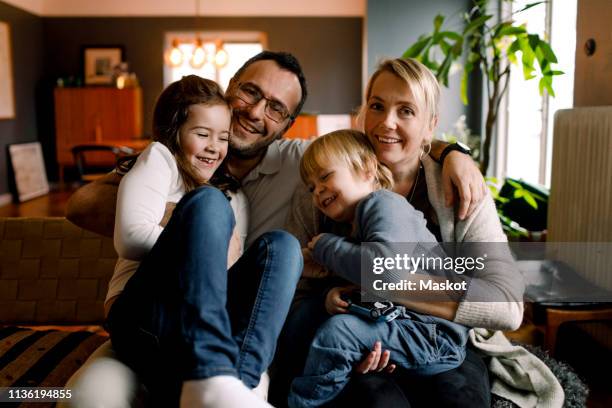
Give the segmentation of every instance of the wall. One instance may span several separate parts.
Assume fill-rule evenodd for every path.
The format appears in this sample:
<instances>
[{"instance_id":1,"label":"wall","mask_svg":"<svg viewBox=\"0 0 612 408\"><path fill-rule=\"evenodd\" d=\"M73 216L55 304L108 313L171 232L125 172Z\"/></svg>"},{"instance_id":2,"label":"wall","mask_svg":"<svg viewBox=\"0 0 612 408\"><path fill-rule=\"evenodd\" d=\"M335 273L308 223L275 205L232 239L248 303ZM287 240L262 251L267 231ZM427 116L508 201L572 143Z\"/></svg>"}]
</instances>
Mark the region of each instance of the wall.
<instances>
[{"instance_id":1,"label":"wall","mask_svg":"<svg viewBox=\"0 0 612 408\"><path fill-rule=\"evenodd\" d=\"M340 18L274 17L232 18L201 18L200 30L245 30L266 32L270 50L284 50L292 52L302 63L309 86L309 95L304 111L329 114L348 113L360 103L362 21L360 17ZM195 30L195 18L126 17L122 18L43 18L46 84L52 84L54 78L81 73L81 46L88 44L120 44L124 46L131 70L137 73L143 89L144 115L144 132L149 134L153 108L157 95L162 91L163 71L162 63L164 35L165 31ZM51 125L53 118L48 111L43 123ZM47 94L51 96L51 88Z\"/></svg>"},{"instance_id":2,"label":"wall","mask_svg":"<svg viewBox=\"0 0 612 408\"><path fill-rule=\"evenodd\" d=\"M608 0L579 0L578 4L575 79L574 92L574 106L578 107L587 106L597 106L612 105L612 62L612 30L609 25L612 20L612 2ZM595 39L597 48L593 56L587 57L584 51L584 44L590 38Z\"/></svg>"},{"instance_id":3,"label":"wall","mask_svg":"<svg viewBox=\"0 0 612 408\"><path fill-rule=\"evenodd\" d=\"M365 62L368 76L373 73L380 58L398 57L402 55L410 45L417 41L419 36L433 31L433 19L438 13L447 17L467 10L470 1L464 0L368 0L366 14L366 34L367 58ZM442 88L440 111L439 131L451 130L453 125L460 115L466 114L470 128L477 134L479 133L481 116L480 111L481 102L479 80L472 81L473 88L469 94L470 106L464 107L460 99L460 72L448 78L450 88Z\"/></svg>"},{"instance_id":4,"label":"wall","mask_svg":"<svg viewBox=\"0 0 612 408\"><path fill-rule=\"evenodd\" d=\"M15 119L0 119L0 201L9 190L8 159L7 145L14 143L19 143L35 141L38 139L37 110L34 102L37 91L37 83L42 74L42 20L38 17L4 3L0 1L0 21L8 23L10 29L15 106Z\"/></svg>"}]
</instances>

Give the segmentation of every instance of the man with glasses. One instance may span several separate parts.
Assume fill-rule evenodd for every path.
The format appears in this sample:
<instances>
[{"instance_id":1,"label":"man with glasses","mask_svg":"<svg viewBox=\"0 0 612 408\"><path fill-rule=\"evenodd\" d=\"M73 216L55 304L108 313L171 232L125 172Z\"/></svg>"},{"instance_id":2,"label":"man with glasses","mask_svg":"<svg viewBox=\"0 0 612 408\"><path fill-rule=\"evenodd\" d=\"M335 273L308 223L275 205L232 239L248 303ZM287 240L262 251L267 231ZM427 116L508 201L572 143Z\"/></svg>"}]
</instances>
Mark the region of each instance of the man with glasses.
<instances>
[{"instance_id":1,"label":"man with glasses","mask_svg":"<svg viewBox=\"0 0 612 408\"><path fill-rule=\"evenodd\" d=\"M236 73L230 82L226 94L233 109L232 128L229 153L224 169L229 175L239 181L249 201L249 228L246 243L246 247L263 233L274 229L283 228L290 206L292 194L300 182L298 167L300 159L307 145L306 141L282 139L283 134L288 130L301 110L307 97L306 81L299 63L290 53L265 51L248 60ZM112 237L113 233L114 206L119 176L111 175L106 178L84 186L73 195L67 209L67 218L81 227ZM470 158L460 153L452 152L448 155L443 172L447 174L450 195L450 179L456 185L461 197L461 211L466 212L482 199L482 177ZM359 387L362 392L371 394L372 406L397 402L403 398L401 392L381 394L374 391L378 384L365 382ZM91 399L111 397L100 391L104 384L98 381L92 381L91 389L83 390L85 394L91 392ZM438 159L447 144L434 144L432 156ZM129 395L114 396L110 399L124 403L129 400ZM80 372L77 376L95 378L97 374ZM363 363L368 366L378 366L378 358L374 363L369 359ZM98 399L93 405L104 406ZM122 370L115 367L118 377ZM114 378L107 371L106 378ZM71 385L79 380L72 378ZM284 401L274 401L282 406ZM296 350L299 354L308 351ZM297 360L289 362L300 364Z\"/></svg>"}]
</instances>

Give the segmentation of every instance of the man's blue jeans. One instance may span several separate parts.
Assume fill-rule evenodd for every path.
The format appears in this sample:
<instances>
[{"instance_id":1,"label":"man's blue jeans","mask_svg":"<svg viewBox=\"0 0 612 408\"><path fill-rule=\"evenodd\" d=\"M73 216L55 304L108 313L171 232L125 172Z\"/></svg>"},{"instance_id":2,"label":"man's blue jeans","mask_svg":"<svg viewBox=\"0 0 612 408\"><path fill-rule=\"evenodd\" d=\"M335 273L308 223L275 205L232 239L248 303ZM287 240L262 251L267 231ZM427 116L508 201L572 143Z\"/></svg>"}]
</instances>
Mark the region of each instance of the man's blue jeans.
<instances>
[{"instance_id":1,"label":"man's blue jeans","mask_svg":"<svg viewBox=\"0 0 612 408\"><path fill-rule=\"evenodd\" d=\"M383 349L391 351L391 360L411 374L431 376L458 367L464 360L468 329L458 324L434 317L405 311L404 316L389 322L373 322L351 314L341 314L333 316L322 325L311 345L303 375L293 381L288 401L290 407L317 407L333 400L342 390L348 384L354 365L363 360L364 355L370 351L377 340L381 340Z\"/></svg>"},{"instance_id":2,"label":"man's blue jeans","mask_svg":"<svg viewBox=\"0 0 612 408\"><path fill-rule=\"evenodd\" d=\"M254 388L273 358L277 339L286 317L302 268L300 245L294 237L283 231L271 231L258 238L228 272L227 267L228 244L235 224L233 213L226 197L215 187L202 187L184 196L177 206L169 223L111 308L107 322L113 345L120 358L135 369L153 396L151 403L160 406L177 405L181 384L184 380L201 379L219 375L237 376L249 387Z\"/></svg>"}]
</instances>

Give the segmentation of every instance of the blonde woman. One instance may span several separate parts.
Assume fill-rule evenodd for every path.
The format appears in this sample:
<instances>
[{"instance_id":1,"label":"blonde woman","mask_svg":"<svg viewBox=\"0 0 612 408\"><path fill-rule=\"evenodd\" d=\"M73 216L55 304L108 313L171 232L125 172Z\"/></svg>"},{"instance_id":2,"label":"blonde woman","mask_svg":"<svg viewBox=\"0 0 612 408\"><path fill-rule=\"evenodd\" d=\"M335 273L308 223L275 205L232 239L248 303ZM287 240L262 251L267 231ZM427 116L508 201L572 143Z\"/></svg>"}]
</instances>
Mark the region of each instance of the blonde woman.
<instances>
[{"instance_id":1,"label":"blonde woman","mask_svg":"<svg viewBox=\"0 0 612 408\"><path fill-rule=\"evenodd\" d=\"M435 77L428 69L416 60L393 59L382 62L370 79L366 89L365 102L360 115L364 131L374 148L378 160L391 170L394 183L393 190L424 215L426 228L440 242L506 242L491 196L486 196L468 217L462 219L458 208L446 208L441 165L434 161L428 154L438 120L439 86ZM403 406L426 402L431 406L490 406L490 390L486 367L480 357L468 348L464 363L457 368L431 377L412 377L408 380L401 375L391 379L386 377L373 381L355 375L340 397L342 404L357 403L373 406L388 404ZM507 272L513 268L502 267L510 261L503 257L489 260L497 266L487 268L481 289L492 302L463 301L428 302L405 299L400 303L409 310L447 320L467 327L497 330L513 330L521 324L523 310L522 295L525 286L519 276ZM300 301L295 304L287 325L314 337L313 325L321 325L329 316L325 311L325 296L316 295L325 286L324 279L304 278L298 287ZM341 231L344 226L313 211L312 201L305 192L294 195L294 204L288 223L288 230L298 237L303 247L319 233ZM382 371L394 357L377 343L377 347L362 364L355 365L355 372ZM312 271L312 259L305 258L305 262Z\"/></svg>"}]
</instances>

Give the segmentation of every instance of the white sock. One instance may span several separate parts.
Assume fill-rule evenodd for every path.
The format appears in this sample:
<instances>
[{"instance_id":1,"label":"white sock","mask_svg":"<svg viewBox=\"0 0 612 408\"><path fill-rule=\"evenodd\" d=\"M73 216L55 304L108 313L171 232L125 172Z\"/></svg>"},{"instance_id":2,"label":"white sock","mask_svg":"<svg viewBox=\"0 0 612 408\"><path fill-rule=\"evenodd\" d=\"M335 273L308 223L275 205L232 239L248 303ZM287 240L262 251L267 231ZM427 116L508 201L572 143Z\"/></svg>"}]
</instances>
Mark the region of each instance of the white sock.
<instances>
[{"instance_id":1,"label":"white sock","mask_svg":"<svg viewBox=\"0 0 612 408\"><path fill-rule=\"evenodd\" d=\"M270 378L267 372L268 371L264 371L261 376L259 384L253 389L252 388L252 392L265 401L267 400L270 380Z\"/></svg>"},{"instance_id":2,"label":"white sock","mask_svg":"<svg viewBox=\"0 0 612 408\"><path fill-rule=\"evenodd\" d=\"M270 408L271 406L256 395L238 379L236 377L222 375L200 380L191 380L183 382L180 405L181 408L242 408L246 407L253 408Z\"/></svg>"}]
</instances>

